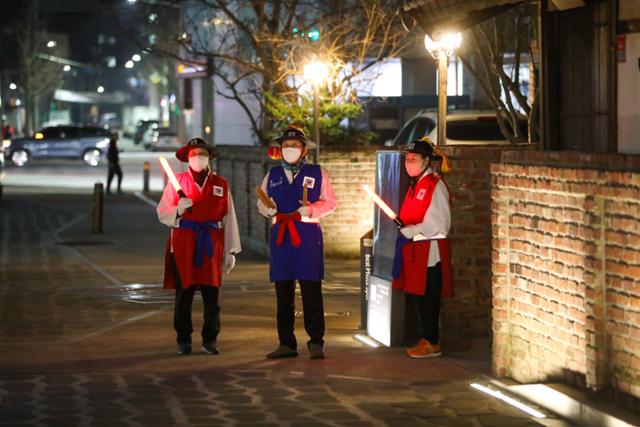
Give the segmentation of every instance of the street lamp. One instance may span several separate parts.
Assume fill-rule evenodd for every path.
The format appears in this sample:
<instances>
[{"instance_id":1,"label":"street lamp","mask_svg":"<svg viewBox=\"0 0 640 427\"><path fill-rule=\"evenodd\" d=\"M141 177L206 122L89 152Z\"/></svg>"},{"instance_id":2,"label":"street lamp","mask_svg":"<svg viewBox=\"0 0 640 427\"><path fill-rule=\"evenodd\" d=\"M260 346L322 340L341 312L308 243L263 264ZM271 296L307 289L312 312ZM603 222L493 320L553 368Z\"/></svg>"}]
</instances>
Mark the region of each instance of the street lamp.
<instances>
[{"instance_id":1,"label":"street lamp","mask_svg":"<svg viewBox=\"0 0 640 427\"><path fill-rule=\"evenodd\" d=\"M433 39L426 34L424 39L425 47L430 54L438 61L438 92L437 145L442 146L446 145L446 125L447 103L447 86L448 58L453 54L454 50L460 46L462 39L461 33L442 33L435 34Z\"/></svg>"},{"instance_id":2,"label":"street lamp","mask_svg":"<svg viewBox=\"0 0 640 427\"><path fill-rule=\"evenodd\" d=\"M311 82L313 86L313 127L314 141L317 145L316 150L316 162L319 162L320 154L320 141L319 118L319 85L325 80L329 74L329 69L326 63L316 60L305 65L303 71L304 76L306 80Z\"/></svg>"}]
</instances>

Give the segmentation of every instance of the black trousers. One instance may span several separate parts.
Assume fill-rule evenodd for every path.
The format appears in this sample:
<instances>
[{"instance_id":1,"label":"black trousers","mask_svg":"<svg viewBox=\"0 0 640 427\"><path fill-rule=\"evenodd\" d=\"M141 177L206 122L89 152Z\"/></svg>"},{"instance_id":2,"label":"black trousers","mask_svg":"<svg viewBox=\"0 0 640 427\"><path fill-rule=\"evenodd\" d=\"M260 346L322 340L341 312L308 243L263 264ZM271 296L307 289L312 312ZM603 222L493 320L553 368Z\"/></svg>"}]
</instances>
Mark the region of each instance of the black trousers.
<instances>
[{"instance_id":1,"label":"black trousers","mask_svg":"<svg viewBox=\"0 0 640 427\"><path fill-rule=\"evenodd\" d=\"M324 343L325 324L322 291L320 281L300 281L300 285L304 316L304 323L305 329L310 338L308 342L323 345ZM297 349L297 341L294 333L295 311L295 280L275 281L277 304L277 325L279 340L280 344L284 344L293 349Z\"/></svg>"},{"instance_id":2,"label":"black trousers","mask_svg":"<svg viewBox=\"0 0 640 427\"><path fill-rule=\"evenodd\" d=\"M191 335L193 331L192 320L192 303L196 289L200 289L203 300L203 324L201 333L202 343L212 343L216 342L220 327L220 308L218 304L219 291L219 287L205 285L199 286L190 286L183 290L174 258L173 263L176 282L174 313L174 328L177 334L176 340L178 344L187 343L191 343Z\"/></svg>"},{"instance_id":3,"label":"black trousers","mask_svg":"<svg viewBox=\"0 0 640 427\"><path fill-rule=\"evenodd\" d=\"M118 178L118 182L117 187L118 191L121 191L121 185L123 176L121 168L119 164L110 164L108 169L107 188L107 192L110 192L110 188L112 180L114 176L114 173Z\"/></svg>"},{"instance_id":4,"label":"black trousers","mask_svg":"<svg viewBox=\"0 0 640 427\"><path fill-rule=\"evenodd\" d=\"M422 337L433 344L439 344L439 318L441 302L442 276L441 267L441 263L438 263L434 266L427 269L427 286L424 295L413 295L415 305L416 305L422 328Z\"/></svg>"}]
</instances>

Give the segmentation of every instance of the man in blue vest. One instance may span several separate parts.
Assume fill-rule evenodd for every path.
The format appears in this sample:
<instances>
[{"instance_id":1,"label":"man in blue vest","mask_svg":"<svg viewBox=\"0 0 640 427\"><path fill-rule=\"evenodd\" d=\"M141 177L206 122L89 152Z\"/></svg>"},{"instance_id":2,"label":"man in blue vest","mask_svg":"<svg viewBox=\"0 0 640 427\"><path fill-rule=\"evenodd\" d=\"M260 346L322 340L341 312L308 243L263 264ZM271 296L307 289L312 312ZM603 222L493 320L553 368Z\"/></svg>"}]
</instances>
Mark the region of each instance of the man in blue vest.
<instances>
[{"instance_id":1,"label":"man in blue vest","mask_svg":"<svg viewBox=\"0 0 640 427\"><path fill-rule=\"evenodd\" d=\"M271 168L263 180L261 187L276 207L268 207L258 199L258 210L266 217L272 219L270 239L270 281L275 282L277 302L277 323L279 346L266 357L271 358L297 357L297 343L294 331L295 309L295 281L299 281L303 305L305 329L310 338L307 345L311 359L324 359L324 340L325 324L321 282L324 276L323 242L319 219L331 213L336 207L336 201L327 173L318 165L308 163L306 157L310 149L316 147L315 143L308 141L303 131L295 127L289 127L275 142L281 153L281 164Z\"/></svg>"}]
</instances>

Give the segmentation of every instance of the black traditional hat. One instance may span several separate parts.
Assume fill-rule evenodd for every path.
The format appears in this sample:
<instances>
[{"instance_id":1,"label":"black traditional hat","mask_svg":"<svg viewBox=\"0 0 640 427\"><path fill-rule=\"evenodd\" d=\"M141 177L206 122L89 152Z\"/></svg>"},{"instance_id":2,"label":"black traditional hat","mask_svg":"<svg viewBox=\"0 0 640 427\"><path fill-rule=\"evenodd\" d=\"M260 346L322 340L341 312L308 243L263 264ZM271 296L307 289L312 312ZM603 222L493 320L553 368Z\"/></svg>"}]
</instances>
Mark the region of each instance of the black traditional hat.
<instances>
[{"instance_id":1,"label":"black traditional hat","mask_svg":"<svg viewBox=\"0 0 640 427\"><path fill-rule=\"evenodd\" d=\"M300 128L293 126L289 126L283 133L283 134L274 140L275 144L279 146L285 141L290 140L296 140L304 144L311 149L316 147L316 143L308 140L304 132Z\"/></svg>"},{"instance_id":2,"label":"black traditional hat","mask_svg":"<svg viewBox=\"0 0 640 427\"><path fill-rule=\"evenodd\" d=\"M180 161L184 162L188 162L188 155L189 151L195 148L203 148L208 150L210 158L212 159L218 156L219 154L215 147L207 141L202 138L197 137L188 141L186 145L182 147L177 151L175 155Z\"/></svg>"},{"instance_id":3,"label":"black traditional hat","mask_svg":"<svg viewBox=\"0 0 640 427\"><path fill-rule=\"evenodd\" d=\"M434 152L433 145L428 137L423 137L423 138L411 141L410 143L405 146L401 146L401 151L405 154L410 153L414 153L419 154L425 157L429 157L434 160L441 160L442 156L439 155Z\"/></svg>"}]
</instances>

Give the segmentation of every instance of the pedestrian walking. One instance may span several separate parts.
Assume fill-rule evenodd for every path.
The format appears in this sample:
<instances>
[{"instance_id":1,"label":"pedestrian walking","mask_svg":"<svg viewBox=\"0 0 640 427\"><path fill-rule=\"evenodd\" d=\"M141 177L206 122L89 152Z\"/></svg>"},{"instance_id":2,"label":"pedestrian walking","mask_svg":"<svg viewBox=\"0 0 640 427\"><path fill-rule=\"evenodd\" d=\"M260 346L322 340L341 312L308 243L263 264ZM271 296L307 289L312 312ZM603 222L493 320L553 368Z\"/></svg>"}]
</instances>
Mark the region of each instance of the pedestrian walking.
<instances>
[{"instance_id":1,"label":"pedestrian walking","mask_svg":"<svg viewBox=\"0 0 640 427\"><path fill-rule=\"evenodd\" d=\"M435 152L433 143L427 137L409 143L404 149L405 168L410 178L410 185L403 202L399 216L404 225L398 236L393 266L393 287L412 295L418 312L422 329L422 337L416 345L406 350L406 354L412 358L427 358L441 356L442 352L439 331L439 318L441 298L448 298L453 296L451 276L451 251L447 237L451 223L450 195L442 176L434 171L430 162L443 160L444 154ZM448 162L444 159L443 164L448 166Z\"/></svg>"},{"instance_id":2,"label":"pedestrian walking","mask_svg":"<svg viewBox=\"0 0 640 427\"><path fill-rule=\"evenodd\" d=\"M118 179L117 186L117 190L118 194L122 194L122 190L121 187L123 175L120 165L119 160L119 154L118 141L119 137L117 133L113 133L110 137L107 155L108 165L108 171L107 186L106 193L111 194L110 186L114 176L116 174Z\"/></svg>"},{"instance_id":3,"label":"pedestrian walking","mask_svg":"<svg viewBox=\"0 0 640 427\"><path fill-rule=\"evenodd\" d=\"M336 207L336 202L328 174L318 165L307 162L307 153L317 145L307 139L303 131L295 127L289 127L274 143L275 149L280 152L281 164L271 168L264 178L260 190L266 200L258 199L258 210L266 217L272 219L270 238L270 280L275 283L277 310L278 347L266 356L270 358L297 357L297 341L294 333L296 280L300 285L303 307L305 329L310 338L307 344L310 359L324 359L324 342L325 326L323 301L321 285L324 275L323 239L319 219L331 213Z\"/></svg>"},{"instance_id":4,"label":"pedestrian walking","mask_svg":"<svg viewBox=\"0 0 640 427\"><path fill-rule=\"evenodd\" d=\"M166 247L164 289L175 289L174 328L176 332L177 352L184 355L191 353L191 335L193 331L191 315L194 293L199 288L203 301L202 352L215 355L220 353L217 340L220 329L219 287L222 283L222 271L229 273L235 265L235 255L241 251L240 238L232 196L226 180L210 171L209 162L219 154L212 145L201 138L194 138L176 152L176 157L189 165L188 171L174 175L181 187L180 196L170 182L165 188L157 209L159 221L171 228Z\"/></svg>"}]
</instances>

